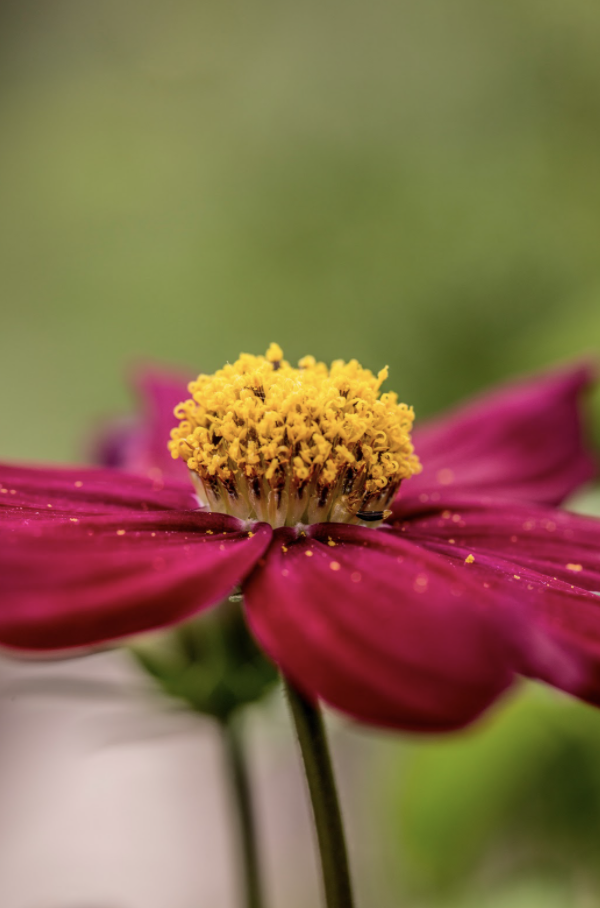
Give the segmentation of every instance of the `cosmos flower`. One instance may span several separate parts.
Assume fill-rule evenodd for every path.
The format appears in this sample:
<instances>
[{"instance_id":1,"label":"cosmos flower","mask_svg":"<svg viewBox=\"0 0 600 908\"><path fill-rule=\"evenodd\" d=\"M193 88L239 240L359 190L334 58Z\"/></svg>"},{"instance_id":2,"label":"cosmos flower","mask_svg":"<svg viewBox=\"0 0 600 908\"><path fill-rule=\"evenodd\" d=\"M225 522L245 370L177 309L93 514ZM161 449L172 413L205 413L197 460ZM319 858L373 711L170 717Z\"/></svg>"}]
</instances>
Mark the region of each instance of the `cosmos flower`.
<instances>
[{"instance_id":1,"label":"cosmos flower","mask_svg":"<svg viewBox=\"0 0 600 908\"><path fill-rule=\"evenodd\" d=\"M92 647L184 621L241 589L249 628L265 652L309 698L322 700L365 723L435 732L460 727L475 718L521 675L542 679L590 702L600 703L600 580L600 521L555 509L565 497L595 473L582 436L580 397L591 379L585 367L556 372L494 392L412 432L413 410L379 390L387 370L375 376L352 361L327 367L307 357L293 370L273 344L265 357L245 356L211 376L199 376L171 419L171 453L180 478L151 466L149 477L112 469L0 467L0 644L16 651L54 653ZM166 408L174 396L156 381L149 398L155 402L154 425L164 432ZM136 433L127 432L127 445L114 448L116 460L132 469ZM140 454L155 442L151 423L138 436Z\"/></svg>"}]
</instances>

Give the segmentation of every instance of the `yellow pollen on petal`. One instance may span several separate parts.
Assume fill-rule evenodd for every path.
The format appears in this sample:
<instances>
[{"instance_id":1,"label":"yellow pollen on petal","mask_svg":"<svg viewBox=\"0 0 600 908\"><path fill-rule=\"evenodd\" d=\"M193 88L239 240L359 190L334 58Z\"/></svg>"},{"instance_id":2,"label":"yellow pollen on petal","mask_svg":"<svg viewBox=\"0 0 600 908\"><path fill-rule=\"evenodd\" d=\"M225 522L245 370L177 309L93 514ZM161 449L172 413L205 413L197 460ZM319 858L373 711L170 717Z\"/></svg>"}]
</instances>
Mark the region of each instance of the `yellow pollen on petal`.
<instances>
[{"instance_id":1,"label":"yellow pollen on petal","mask_svg":"<svg viewBox=\"0 0 600 908\"><path fill-rule=\"evenodd\" d=\"M308 355L295 368L286 361L279 345L272 343L264 357L244 354L212 375L202 374L188 385L190 397L174 408L179 424L171 431L170 455L187 463L202 506L243 519L265 521L275 526L338 522L375 526L392 515L389 507L403 481L422 470L411 440L414 410L400 401L394 392L381 393L381 386L388 376L387 366L376 375L355 361L336 360L329 366Z\"/></svg>"},{"instance_id":2,"label":"yellow pollen on petal","mask_svg":"<svg viewBox=\"0 0 600 908\"><path fill-rule=\"evenodd\" d=\"M469 554L465 559L465 563L470 564L474 562L475 560L475 558L473 554Z\"/></svg>"},{"instance_id":3,"label":"yellow pollen on petal","mask_svg":"<svg viewBox=\"0 0 600 908\"><path fill-rule=\"evenodd\" d=\"M122 536L126 533L125 529L121 529L117 530L117 536Z\"/></svg>"},{"instance_id":4,"label":"yellow pollen on petal","mask_svg":"<svg viewBox=\"0 0 600 908\"><path fill-rule=\"evenodd\" d=\"M583 566L580 564L573 563L569 563L565 566L567 570L575 572L579 572L583 570Z\"/></svg>"},{"instance_id":5,"label":"yellow pollen on petal","mask_svg":"<svg viewBox=\"0 0 600 908\"><path fill-rule=\"evenodd\" d=\"M332 571L338 571L342 568L340 563L336 561L332 561L329 566Z\"/></svg>"},{"instance_id":6,"label":"yellow pollen on petal","mask_svg":"<svg viewBox=\"0 0 600 908\"><path fill-rule=\"evenodd\" d=\"M306 557L313 557L313 552L311 551L305 551L305 553L304 553Z\"/></svg>"}]
</instances>

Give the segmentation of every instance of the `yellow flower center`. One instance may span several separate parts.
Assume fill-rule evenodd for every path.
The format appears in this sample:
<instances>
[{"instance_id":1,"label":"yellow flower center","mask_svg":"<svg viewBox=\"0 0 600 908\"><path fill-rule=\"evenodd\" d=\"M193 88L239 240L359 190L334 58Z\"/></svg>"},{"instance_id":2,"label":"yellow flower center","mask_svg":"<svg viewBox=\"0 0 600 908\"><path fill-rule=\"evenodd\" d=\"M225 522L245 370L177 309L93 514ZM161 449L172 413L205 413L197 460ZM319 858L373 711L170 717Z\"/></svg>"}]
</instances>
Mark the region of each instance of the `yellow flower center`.
<instances>
[{"instance_id":1,"label":"yellow flower center","mask_svg":"<svg viewBox=\"0 0 600 908\"><path fill-rule=\"evenodd\" d=\"M380 394L380 388L388 373L387 367L375 376L356 361L334 361L329 368L309 356L300 360L298 369L288 365L279 346L272 343L265 357L242 354L234 364L228 364L213 375L201 375L187 387L192 397L178 405L174 412L180 423L172 432L169 446L172 456L184 460L192 474L201 503L212 510L245 519L265 520L276 527L323 522L376 523L384 519L401 482L422 469L410 439L415 412L392 393Z\"/></svg>"}]
</instances>

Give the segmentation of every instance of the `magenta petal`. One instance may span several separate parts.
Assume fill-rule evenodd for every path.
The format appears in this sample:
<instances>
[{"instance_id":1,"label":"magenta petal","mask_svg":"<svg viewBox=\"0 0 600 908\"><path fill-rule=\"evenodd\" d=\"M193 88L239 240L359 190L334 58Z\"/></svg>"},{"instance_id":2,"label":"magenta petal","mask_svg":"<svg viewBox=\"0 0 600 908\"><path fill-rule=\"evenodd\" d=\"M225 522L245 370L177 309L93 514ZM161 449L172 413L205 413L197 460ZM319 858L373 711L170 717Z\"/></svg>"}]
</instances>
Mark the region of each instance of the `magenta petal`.
<instances>
[{"instance_id":1,"label":"magenta petal","mask_svg":"<svg viewBox=\"0 0 600 908\"><path fill-rule=\"evenodd\" d=\"M23 518L34 519L52 514L87 514L118 513L122 511L177 509L196 509L198 505L189 482L166 481L160 477L148 478L109 469L76 467L54 467L40 468L15 466L0 464L0 521Z\"/></svg>"},{"instance_id":2,"label":"magenta petal","mask_svg":"<svg viewBox=\"0 0 600 908\"><path fill-rule=\"evenodd\" d=\"M521 643L514 664L515 670L524 675L541 680L585 700L600 705L600 599L592 592L503 559L500 555L477 552L472 563L462 565L462 570L479 582L487 594L492 591L501 607L513 610L518 606L520 613ZM466 548L460 552L446 545L445 553L449 559L463 558ZM431 549L441 554L445 551L441 543Z\"/></svg>"},{"instance_id":3,"label":"magenta petal","mask_svg":"<svg viewBox=\"0 0 600 908\"><path fill-rule=\"evenodd\" d=\"M485 554L511 564L510 573L514 574L521 567L587 590L600 591L600 520L564 511L488 497L461 496L456 495L442 511L436 506L422 504L420 514L415 510L407 520L399 524L400 531L408 538L431 549L447 552L462 560L470 554Z\"/></svg>"},{"instance_id":4,"label":"magenta petal","mask_svg":"<svg viewBox=\"0 0 600 908\"><path fill-rule=\"evenodd\" d=\"M572 694L600 705L600 598L595 593L600 591L600 521L565 512L492 500L486 507L458 506L441 513L430 512L385 532L411 540L446 558L480 585L485 593L494 593L501 608L520 611L521 653L514 665L520 673L543 680Z\"/></svg>"},{"instance_id":5,"label":"magenta petal","mask_svg":"<svg viewBox=\"0 0 600 908\"><path fill-rule=\"evenodd\" d=\"M80 516L11 520L0 524L0 575L3 579L0 606L0 643L8 647L31 651L52 651L96 645L178 622L223 599L240 583L268 547L272 532L268 525L257 526L252 536L241 530L238 520L198 512L124 511L117 515L82 516L80 510L74 513Z\"/></svg>"},{"instance_id":6,"label":"magenta petal","mask_svg":"<svg viewBox=\"0 0 600 908\"><path fill-rule=\"evenodd\" d=\"M405 729L442 730L462 726L476 716L511 683L511 644L493 602L444 560L391 535L361 528L326 525L315 530L313 538L287 543L287 553L281 548L289 533L277 531L264 565L256 570L244 587L250 627L264 649L308 696L319 697L361 721ZM322 541L329 536L338 543L333 547Z\"/></svg>"},{"instance_id":7,"label":"magenta petal","mask_svg":"<svg viewBox=\"0 0 600 908\"><path fill-rule=\"evenodd\" d=\"M181 375L154 368L147 368L139 371L136 377L136 385L143 404L144 423L147 441L147 456L150 467L158 467L166 476L189 479L187 467L181 460L174 460L167 447L171 431L178 423L173 411L178 404L189 398L186 381Z\"/></svg>"},{"instance_id":8,"label":"magenta petal","mask_svg":"<svg viewBox=\"0 0 600 908\"><path fill-rule=\"evenodd\" d=\"M596 465L586 445L582 425L581 413L582 395L592 381L591 370L584 366L568 370L554 371L527 381L507 386L464 405L448 416L417 427L414 432L415 449L423 463L423 472L406 483L396 506L398 513L403 510L403 498L414 500L424 493L445 496L448 491L458 490L485 491L533 502L557 504L584 482L596 475Z\"/></svg>"},{"instance_id":9,"label":"magenta petal","mask_svg":"<svg viewBox=\"0 0 600 908\"><path fill-rule=\"evenodd\" d=\"M150 367L137 370L134 376L134 383L141 402L141 414L130 419L110 421L98 434L93 445L93 458L100 464L146 474L158 470L166 477L187 479L187 469L181 460L173 460L167 447L171 430L178 422L174 416L173 411L176 405L189 397L186 381L180 374Z\"/></svg>"}]
</instances>

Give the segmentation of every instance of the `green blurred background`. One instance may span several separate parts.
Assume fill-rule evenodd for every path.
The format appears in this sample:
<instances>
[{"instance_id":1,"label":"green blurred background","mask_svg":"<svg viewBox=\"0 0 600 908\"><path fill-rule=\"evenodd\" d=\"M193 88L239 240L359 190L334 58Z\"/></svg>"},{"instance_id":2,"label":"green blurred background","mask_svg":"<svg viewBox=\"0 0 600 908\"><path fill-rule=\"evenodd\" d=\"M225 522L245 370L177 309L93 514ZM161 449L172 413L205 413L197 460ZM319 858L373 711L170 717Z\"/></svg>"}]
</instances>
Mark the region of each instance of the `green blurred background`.
<instances>
[{"instance_id":1,"label":"green blurred background","mask_svg":"<svg viewBox=\"0 0 600 908\"><path fill-rule=\"evenodd\" d=\"M130 406L124 375L134 361L151 360L208 372L242 351L261 352L276 339L292 361L308 352L325 359L355 356L375 370L389 363L392 387L426 416L498 380L581 355L597 355L600 338L600 7L591 0L519 0L493 5L470 0L304 2L80 2L4 2L0 7L0 411L0 456L5 459L72 460L82 455L85 434L99 417ZM383 738L373 743L374 776L367 786L374 813L374 864L360 871L380 889L378 905L396 905L402 892L414 905L581 906L597 904L596 864L600 845L600 717L534 689L471 734L448 742L404 745Z\"/></svg>"}]
</instances>

